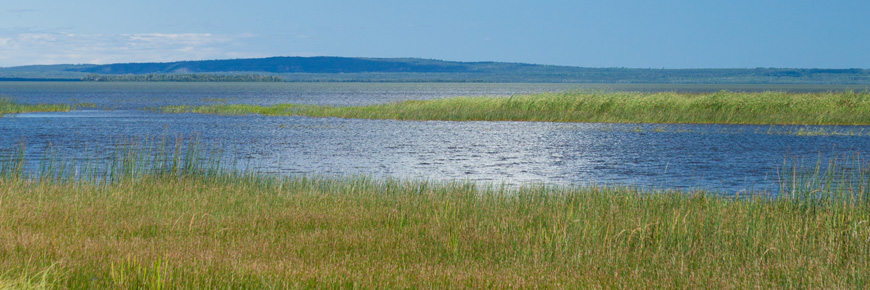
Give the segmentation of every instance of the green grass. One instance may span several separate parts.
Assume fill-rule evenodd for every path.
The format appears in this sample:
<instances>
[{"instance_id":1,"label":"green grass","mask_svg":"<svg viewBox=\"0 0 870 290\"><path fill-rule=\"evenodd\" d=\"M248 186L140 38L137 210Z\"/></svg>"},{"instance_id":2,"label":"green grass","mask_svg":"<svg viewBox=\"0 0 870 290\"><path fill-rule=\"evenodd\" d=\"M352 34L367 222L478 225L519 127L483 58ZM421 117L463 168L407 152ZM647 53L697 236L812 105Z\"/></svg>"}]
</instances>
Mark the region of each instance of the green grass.
<instances>
[{"instance_id":1,"label":"green grass","mask_svg":"<svg viewBox=\"0 0 870 290\"><path fill-rule=\"evenodd\" d=\"M231 105L221 104L219 105L213 105L196 107L184 106L169 106L161 108L162 111L166 113L178 113L193 112L205 114L236 115L254 114L267 115L289 115L294 107L298 107L297 105L287 104L282 104L270 106L242 105Z\"/></svg>"},{"instance_id":2,"label":"green grass","mask_svg":"<svg viewBox=\"0 0 870 290\"><path fill-rule=\"evenodd\" d=\"M506 97L465 97L420 101L406 101L395 103L353 107L321 106L285 104L272 106L229 105L210 105L197 107L173 106L160 108L164 112L173 113L186 112L234 115L244 114L287 115L374 119L473 121L539 121L564 122L664 123L745 124L870 125L870 92L795 93L779 92L747 93L721 91L710 94L610 92L606 93L584 92L551 93Z\"/></svg>"},{"instance_id":3,"label":"green grass","mask_svg":"<svg viewBox=\"0 0 870 290\"><path fill-rule=\"evenodd\" d=\"M8 98L0 98L0 118L5 114L19 113L34 112L52 112L69 111L73 109L73 106L69 105L59 104L45 104L29 105L19 104L15 102Z\"/></svg>"},{"instance_id":4,"label":"green grass","mask_svg":"<svg viewBox=\"0 0 870 290\"><path fill-rule=\"evenodd\" d=\"M4 156L0 181L0 288L126 289L403 288L705 288L722 289L771 288L861 289L870 287L870 203L867 198L869 173L859 160L816 167L787 162L778 199L763 195L737 198L719 197L702 192L649 191L631 187L565 187L534 185L517 188L390 179L378 180L362 176L338 178L282 177L220 170L195 146L164 147L147 145L121 148L107 167L45 160L30 171L23 161L24 148Z\"/></svg>"}]
</instances>

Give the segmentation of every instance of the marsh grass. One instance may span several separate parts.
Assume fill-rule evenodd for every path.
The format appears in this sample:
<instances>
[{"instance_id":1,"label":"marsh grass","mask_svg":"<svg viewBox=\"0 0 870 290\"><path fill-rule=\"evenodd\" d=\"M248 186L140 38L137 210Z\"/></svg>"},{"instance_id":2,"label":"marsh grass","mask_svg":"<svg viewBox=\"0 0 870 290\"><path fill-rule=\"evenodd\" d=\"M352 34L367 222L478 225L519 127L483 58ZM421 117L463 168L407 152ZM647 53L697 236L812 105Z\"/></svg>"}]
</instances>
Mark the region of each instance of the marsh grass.
<instances>
[{"instance_id":1,"label":"marsh grass","mask_svg":"<svg viewBox=\"0 0 870 290\"><path fill-rule=\"evenodd\" d=\"M870 169L867 162L863 162L859 153L848 155L836 156L832 158L825 158L821 155L808 165L806 158L793 157L785 160L778 176L779 190L778 194L790 200L802 202L824 202L833 200L851 203L870 204Z\"/></svg>"},{"instance_id":2,"label":"marsh grass","mask_svg":"<svg viewBox=\"0 0 870 290\"><path fill-rule=\"evenodd\" d=\"M287 104L282 104L270 106L242 105L217 104L217 105L194 107L184 105L180 106L171 106L163 107L160 111L167 113L178 113L193 112L205 114L232 115L258 114L263 115L291 115L293 107L299 107L299 105Z\"/></svg>"},{"instance_id":3,"label":"marsh grass","mask_svg":"<svg viewBox=\"0 0 870 290\"><path fill-rule=\"evenodd\" d=\"M756 130L755 133L761 133L771 135L783 135L806 136L870 136L870 131L865 130L865 128L845 127L833 127L825 126L821 127L813 126L806 126L792 127L786 126L784 127L771 127L765 130L761 129Z\"/></svg>"},{"instance_id":4,"label":"marsh grass","mask_svg":"<svg viewBox=\"0 0 870 290\"><path fill-rule=\"evenodd\" d=\"M408 101L386 104L352 107L297 105L289 104L270 106L227 105L223 104L197 107L173 106L161 108L164 112L187 112L217 114L234 114L290 115L372 119L482 121L525 121L580 122L647 123L751 124L870 125L870 92L793 93L781 92L750 93L721 91L717 93L695 94L670 92L658 93L614 92L579 92L551 93L506 97L464 97L419 101Z\"/></svg>"},{"instance_id":5,"label":"marsh grass","mask_svg":"<svg viewBox=\"0 0 870 290\"><path fill-rule=\"evenodd\" d=\"M52 112L69 111L75 107L71 105L59 104L41 104L31 105L19 104L15 102L10 98L0 97L0 118L5 114L21 113L32 112ZM89 104L80 104L83 106L87 106Z\"/></svg>"},{"instance_id":6,"label":"marsh grass","mask_svg":"<svg viewBox=\"0 0 870 290\"><path fill-rule=\"evenodd\" d=\"M528 185L517 189L458 182L441 183L356 176L332 178L297 176L283 177L223 170L203 155L209 152L187 143L158 149L145 142L120 147L106 166L78 166L93 169L97 176L82 179L60 165L42 164L36 168L53 168L53 178L43 178L45 170L32 170L15 149L4 158L0 187L0 286L30 289L56 288L93 289L429 288L797 288L860 289L870 287L870 208L867 198L867 169L858 158L825 164L784 163L779 195L771 196L762 193L738 198L719 197L700 192L651 191L630 187ZM50 158L41 162L58 163Z\"/></svg>"}]
</instances>

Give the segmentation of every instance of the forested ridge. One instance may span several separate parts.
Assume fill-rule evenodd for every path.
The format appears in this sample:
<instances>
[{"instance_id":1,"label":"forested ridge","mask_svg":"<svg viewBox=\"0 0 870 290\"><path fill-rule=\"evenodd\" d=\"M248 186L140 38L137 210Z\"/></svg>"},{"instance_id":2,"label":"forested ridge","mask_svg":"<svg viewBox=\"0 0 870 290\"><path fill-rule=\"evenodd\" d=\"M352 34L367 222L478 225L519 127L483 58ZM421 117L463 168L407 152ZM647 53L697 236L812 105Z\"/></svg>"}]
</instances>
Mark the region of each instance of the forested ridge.
<instances>
[{"instance_id":1,"label":"forested ridge","mask_svg":"<svg viewBox=\"0 0 870 290\"><path fill-rule=\"evenodd\" d=\"M838 69L822 68L703 68L681 69L643 68L597 68L498 62L462 62L412 58L299 57L271 57L266 58L140 63L121 63L101 65L58 65L0 68L0 79L59 79L149 81L278 81L301 82L539 82L562 83L650 83L673 84L870 84L870 70L859 68Z\"/></svg>"},{"instance_id":2,"label":"forested ridge","mask_svg":"<svg viewBox=\"0 0 870 290\"><path fill-rule=\"evenodd\" d=\"M132 74L120 75L109 75L91 74L82 78L81 81L121 81L144 82L283 82L283 78L276 76L270 76L251 74L230 74L226 75L216 74L162 74L152 73L150 74L136 75Z\"/></svg>"}]
</instances>

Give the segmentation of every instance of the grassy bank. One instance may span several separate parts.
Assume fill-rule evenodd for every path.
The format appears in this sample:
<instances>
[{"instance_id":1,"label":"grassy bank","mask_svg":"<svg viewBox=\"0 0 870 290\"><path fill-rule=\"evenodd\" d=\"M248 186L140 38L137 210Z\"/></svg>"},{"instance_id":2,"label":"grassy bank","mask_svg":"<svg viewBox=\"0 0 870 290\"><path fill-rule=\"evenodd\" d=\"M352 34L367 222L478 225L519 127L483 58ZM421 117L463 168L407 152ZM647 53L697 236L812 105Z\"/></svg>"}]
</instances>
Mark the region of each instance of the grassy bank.
<instances>
[{"instance_id":1,"label":"grassy bank","mask_svg":"<svg viewBox=\"0 0 870 290\"><path fill-rule=\"evenodd\" d=\"M281 177L220 171L200 160L198 151L177 147L152 157L141 150L123 150L105 167L55 163L37 165L39 174L29 174L19 151L5 158L0 174L0 276L0 287L30 288L155 289L365 288L710 288L721 289L776 288L858 289L870 286L870 209L867 199L868 171L845 165L807 177L798 174L784 179L781 198L726 198L686 192L647 192L631 187L564 187L532 186L516 189L487 188L471 184L369 179L365 177L327 178Z\"/></svg>"},{"instance_id":2,"label":"grassy bank","mask_svg":"<svg viewBox=\"0 0 870 290\"><path fill-rule=\"evenodd\" d=\"M213 105L197 107L175 106L161 108L165 112L189 112L213 114L233 114L294 115L318 117L330 117L376 119L469 121L474 120L497 121L607 122L630 123L702 123L747 124L870 125L870 93L865 92L859 93L849 92L804 94L780 92L746 93L723 92L709 94L613 92L609 93L576 92L562 93L550 93L509 97L466 97L421 101L409 101L387 104L353 107L316 106L287 104L270 106L230 105Z\"/></svg>"},{"instance_id":3,"label":"grassy bank","mask_svg":"<svg viewBox=\"0 0 870 290\"><path fill-rule=\"evenodd\" d=\"M57 104L43 104L31 105L19 104L7 98L0 98L0 118L5 114L21 113L32 112L52 112L69 111L73 109L73 106L69 105Z\"/></svg>"}]
</instances>

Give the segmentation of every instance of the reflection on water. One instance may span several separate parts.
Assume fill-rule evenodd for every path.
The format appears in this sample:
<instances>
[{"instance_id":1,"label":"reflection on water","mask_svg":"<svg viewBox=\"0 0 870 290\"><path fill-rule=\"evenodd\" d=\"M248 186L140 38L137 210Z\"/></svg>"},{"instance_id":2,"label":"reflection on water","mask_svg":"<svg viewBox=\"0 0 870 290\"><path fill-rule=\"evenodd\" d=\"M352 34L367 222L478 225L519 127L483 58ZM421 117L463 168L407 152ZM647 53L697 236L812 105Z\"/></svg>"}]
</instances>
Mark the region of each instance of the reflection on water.
<instances>
[{"instance_id":1,"label":"reflection on water","mask_svg":"<svg viewBox=\"0 0 870 290\"><path fill-rule=\"evenodd\" d=\"M122 139L139 136L177 137L200 136L204 143L224 148L243 164L261 172L281 174L312 174L332 176L360 174L434 180L466 180L500 184L552 183L557 184L624 184L657 187L702 188L731 192L753 189L769 189L775 179L777 168L788 155L814 156L820 152L870 150L870 137L845 135L823 136L806 136L794 134L770 134L771 128L787 131L785 126L597 124L593 123L489 122L408 121L294 117L220 116L189 114L166 115L137 111L92 111L85 112L23 114L0 119L0 135L4 136L0 148L12 148L23 141L35 157L50 141L60 155L76 153L86 144L119 143Z\"/></svg>"},{"instance_id":2,"label":"reflection on water","mask_svg":"<svg viewBox=\"0 0 870 290\"><path fill-rule=\"evenodd\" d=\"M571 184L621 184L689 189L696 188L733 192L754 189L772 189L779 167L788 156L815 156L832 152L867 152L870 147L870 128L853 126L813 126L665 125L517 122L467 122L364 120L296 117L224 116L189 114L158 114L137 109L160 103L172 104L208 102L207 97L266 103L296 98L293 102L356 104L362 102L461 95L509 93L511 86L491 85L503 89L494 93L479 86L445 85L363 86L352 93L353 86L343 84L337 88L314 86L291 94L269 86L257 87L245 92L244 86L219 86L195 85L187 95L181 85L155 86L128 84L44 87L34 84L15 95L27 102L40 102L54 98L75 98L77 102L88 102L121 108L113 111L93 110L69 112L8 115L0 119L0 151L8 151L22 143L27 145L29 158L38 158L49 144L62 156L74 156L83 149L119 143L126 138L152 136L169 138L199 136L206 145L222 148L242 165L263 172L279 174L310 174L332 176L359 174L433 180L462 180L511 185L534 183ZM4 86L0 83L0 94L11 95ZM270 97L261 95L270 90L276 94ZM131 102L112 101L116 96ZM532 89L547 90L544 85Z\"/></svg>"}]
</instances>

